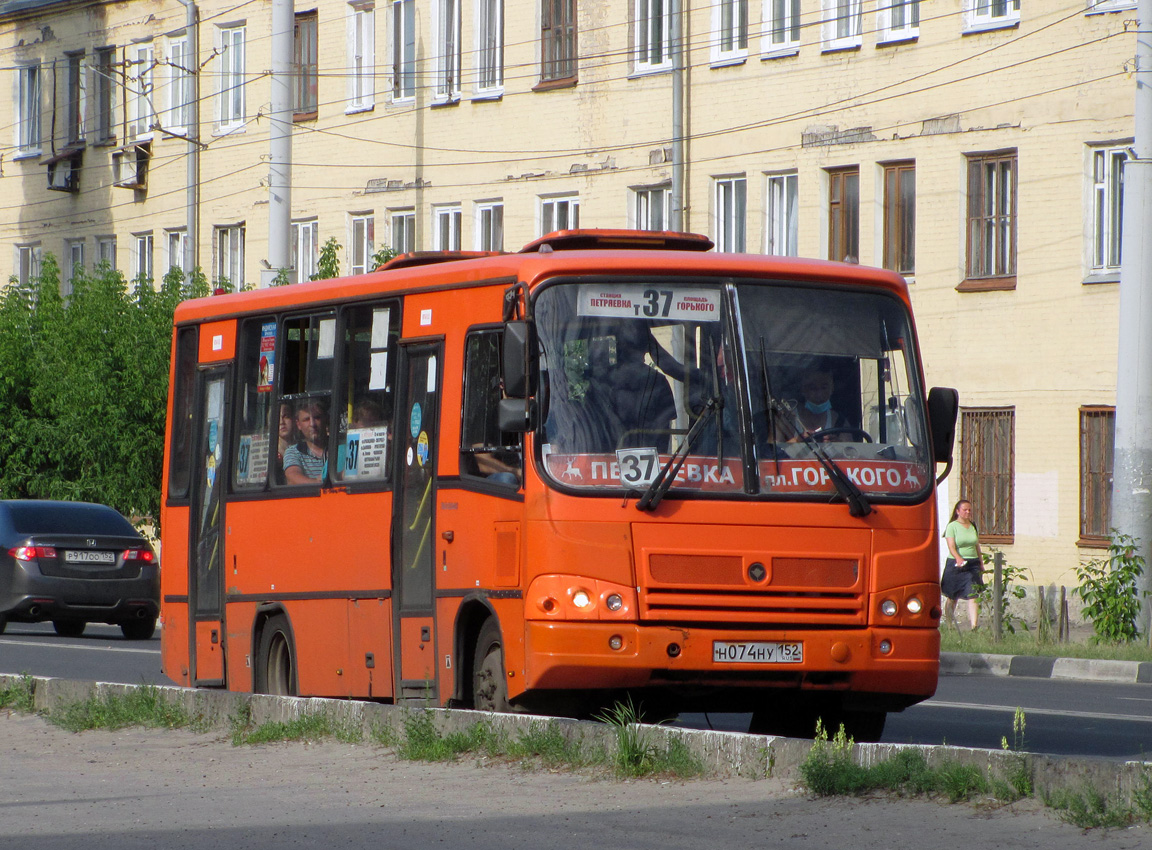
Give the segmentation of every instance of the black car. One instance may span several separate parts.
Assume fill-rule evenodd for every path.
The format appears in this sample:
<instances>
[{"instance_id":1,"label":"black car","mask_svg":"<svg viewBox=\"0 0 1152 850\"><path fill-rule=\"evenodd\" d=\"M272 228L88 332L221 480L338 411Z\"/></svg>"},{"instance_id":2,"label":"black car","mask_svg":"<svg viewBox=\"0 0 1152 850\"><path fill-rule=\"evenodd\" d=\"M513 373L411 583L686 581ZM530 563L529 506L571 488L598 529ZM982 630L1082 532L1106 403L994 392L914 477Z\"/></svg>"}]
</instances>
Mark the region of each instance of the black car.
<instances>
[{"instance_id":1,"label":"black car","mask_svg":"<svg viewBox=\"0 0 1152 850\"><path fill-rule=\"evenodd\" d=\"M159 564L153 549L122 514L107 506L78 502L26 500L0 500L0 634L10 622L52 622L57 635L79 637L89 620L119 625L126 639L143 640L153 636L159 608Z\"/></svg>"}]
</instances>

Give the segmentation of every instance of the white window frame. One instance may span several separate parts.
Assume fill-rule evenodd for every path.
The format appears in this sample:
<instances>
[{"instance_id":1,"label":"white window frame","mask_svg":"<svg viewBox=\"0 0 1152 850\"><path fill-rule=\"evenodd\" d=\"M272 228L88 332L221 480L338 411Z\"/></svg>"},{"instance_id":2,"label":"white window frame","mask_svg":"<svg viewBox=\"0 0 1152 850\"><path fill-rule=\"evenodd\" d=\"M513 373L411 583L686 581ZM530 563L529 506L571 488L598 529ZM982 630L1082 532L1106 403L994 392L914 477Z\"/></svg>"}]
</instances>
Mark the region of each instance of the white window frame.
<instances>
[{"instance_id":1,"label":"white window frame","mask_svg":"<svg viewBox=\"0 0 1152 850\"><path fill-rule=\"evenodd\" d=\"M152 231L133 233L133 255L132 282L138 285L143 283L154 282L153 266L154 244Z\"/></svg>"},{"instance_id":2,"label":"white window frame","mask_svg":"<svg viewBox=\"0 0 1152 850\"><path fill-rule=\"evenodd\" d=\"M304 219L291 222L292 236L289 279L294 283L304 282L309 280L317 273L320 253L318 223L316 218Z\"/></svg>"},{"instance_id":3,"label":"white window frame","mask_svg":"<svg viewBox=\"0 0 1152 850\"><path fill-rule=\"evenodd\" d=\"M1137 0L1087 0L1088 10L1088 14L1097 14L1115 11L1133 9L1137 7Z\"/></svg>"},{"instance_id":4,"label":"white window frame","mask_svg":"<svg viewBox=\"0 0 1152 850\"><path fill-rule=\"evenodd\" d=\"M433 250L440 251L461 251L462 227L462 207L458 204L436 206L432 207L432 222Z\"/></svg>"},{"instance_id":5,"label":"white window frame","mask_svg":"<svg viewBox=\"0 0 1152 850\"><path fill-rule=\"evenodd\" d=\"M964 14L963 19L965 32L974 32L1009 27L1018 25L1020 18L1020 0L964 0Z\"/></svg>"},{"instance_id":6,"label":"white window frame","mask_svg":"<svg viewBox=\"0 0 1152 850\"><path fill-rule=\"evenodd\" d=\"M475 225L474 229L476 251L504 251L504 234L503 221L504 205L502 200L475 202Z\"/></svg>"},{"instance_id":7,"label":"white window frame","mask_svg":"<svg viewBox=\"0 0 1152 850\"><path fill-rule=\"evenodd\" d=\"M1091 194L1090 214L1091 240L1090 270L1093 275L1119 275L1121 266L1121 247L1124 162L1130 159L1128 146L1093 147L1089 151L1089 179Z\"/></svg>"},{"instance_id":8,"label":"white window frame","mask_svg":"<svg viewBox=\"0 0 1152 850\"><path fill-rule=\"evenodd\" d=\"M822 37L823 45L822 49L824 52L857 48L862 45L862 0L822 0L823 12Z\"/></svg>"},{"instance_id":9,"label":"white window frame","mask_svg":"<svg viewBox=\"0 0 1152 850\"><path fill-rule=\"evenodd\" d=\"M153 139L153 126L156 122L156 115L153 102L154 86L154 45L150 42L132 44L128 49L129 56L128 67L126 74L126 87L129 94L129 107L127 135L130 140L145 141Z\"/></svg>"},{"instance_id":10,"label":"white window frame","mask_svg":"<svg viewBox=\"0 0 1152 850\"><path fill-rule=\"evenodd\" d=\"M41 275L43 255L41 245L37 243L28 243L30 244L17 245L15 249L16 253L15 263L16 275L19 285L28 286Z\"/></svg>"},{"instance_id":11,"label":"white window frame","mask_svg":"<svg viewBox=\"0 0 1152 850\"><path fill-rule=\"evenodd\" d=\"M245 225L241 223L232 225L219 225L214 227L213 241L214 247L214 269L216 273L214 284L226 281L238 291L244 284Z\"/></svg>"},{"instance_id":12,"label":"white window frame","mask_svg":"<svg viewBox=\"0 0 1152 850\"><path fill-rule=\"evenodd\" d=\"M474 8L476 41L475 54L476 73L475 96L480 98L501 96L504 90L504 0L475 0Z\"/></svg>"},{"instance_id":13,"label":"white window frame","mask_svg":"<svg viewBox=\"0 0 1152 850\"><path fill-rule=\"evenodd\" d=\"M182 135L187 134L191 119L193 92L193 77L191 70L195 63L194 59L190 56L190 41L185 33L168 37L167 50L168 79L167 84L167 131Z\"/></svg>"},{"instance_id":14,"label":"white window frame","mask_svg":"<svg viewBox=\"0 0 1152 850\"><path fill-rule=\"evenodd\" d=\"M82 269L85 265L85 246L86 240L82 238L65 240L65 254L67 258L66 268L63 269L61 292L66 296L72 293L76 266L79 265Z\"/></svg>"},{"instance_id":15,"label":"white window frame","mask_svg":"<svg viewBox=\"0 0 1152 850\"><path fill-rule=\"evenodd\" d=\"M794 171L766 174L766 198L764 254L777 256L798 256L798 173Z\"/></svg>"},{"instance_id":16,"label":"white window frame","mask_svg":"<svg viewBox=\"0 0 1152 850\"><path fill-rule=\"evenodd\" d=\"M416 216L413 208L391 210L389 214L390 230L390 246L397 255L417 251L416 236Z\"/></svg>"},{"instance_id":17,"label":"white window frame","mask_svg":"<svg viewBox=\"0 0 1152 850\"><path fill-rule=\"evenodd\" d=\"M91 69L92 78L94 143L105 144L115 141L116 131L115 106L117 85L113 76L116 61L115 48L110 47L94 48Z\"/></svg>"},{"instance_id":18,"label":"white window frame","mask_svg":"<svg viewBox=\"0 0 1152 850\"><path fill-rule=\"evenodd\" d=\"M671 12L674 0L633 0L634 19L633 34L634 72L638 74L665 71L672 67L671 47L671 33L672 21Z\"/></svg>"},{"instance_id":19,"label":"white window frame","mask_svg":"<svg viewBox=\"0 0 1152 850\"><path fill-rule=\"evenodd\" d=\"M391 53L392 83L391 98L393 102L411 102L415 97L417 82L417 73L415 52L416 42L416 23L415 0L392 0L392 24Z\"/></svg>"},{"instance_id":20,"label":"white window frame","mask_svg":"<svg viewBox=\"0 0 1152 850\"><path fill-rule=\"evenodd\" d=\"M113 270L117 268L117 248L115 236L101 236L96 238L96 259L98 264L107 261L109 268Z\"/></svg>"},{"instance_id":21,"label":"white window frame","mask_svg":"<svg viewBox=\"0 0 1152 850\"><path fill-rule=\"evenodd\" d=\"M16 66L15 121L15 144L17 148L16 157L38 156L41 152L43 140L41 107L42 89L42 68L39 62Z\"/></svg>"},{"instance_id":22,"label":"white window frame","mask_svg":"<svg viewBox=\"0 0 1152 850\"><path fill-rule=\"evenodd\" d=\"M763 0L763 23L761 48L764 55L794 55L800 47L802 31L801 0Z\"/></svg>"},{"instance_id":23,"label":"white window frame","mask_svg":"<svg viewBox=\"0 0 1152 850\"><path fill-rule=\"evenodd\" d=\"M346 113L365 111L373 109L375 104L375 26L373 2L355 2L348 5L347 34L348 64Z\"/></svg>"},{"instance_id":24,"label":"white window frame","mask_svg":"<svg viewBox=\"0 0 1152 850\"><path fill-rule=\"evenodd\" d=\"M714 241L718 252L744 253L747 248L747 181L745 175L731 175L713 178L714 218Z\"/></svg>"},{"instance_id":25,"label":"white window frame","mask_svg":"<svg viewBox=\"0 0 1152 850\"><path fill-rule=\"evenodd\" d=\"M877 12L880 43L910 40L919 37L919 26L920 0L880 0Z\"/></svg>"},{"instance_id":26,"label":"white window frame","mask_svg":"<svg viewBox=\"0 0 1152 850\"><path fill-rule=\"evenodd\" d=\"M668 183L655 186L645 186L635 187L630 190L631 200L629 215L630 225L636 229L648 231L664 231L670 229L671 188Z\"/></svg>"},{"instance_id":27,"label":"white window frame","mask_svg":"<svg viewBox=\"0 0 1152 850\"><path fill-rule=\"evenodd\" d=\"M220 26L217 31L217 48L220 52L217 100L217 133L221 134L242 131L246 118L246 94L245 79L246 25Z\"/></svg>"},{"instance_id":28,"label":"white window frame","mask_svg":"<svg viewBox=\"0 0 1152 850\"><path fill-rule=\"evenodd\" d=\"M185 272L188 255L188 236L187 227L166 229L165 234L166 263L165 274L173 268L179 268L181 272Z\"/></svg>"},{"instance_id":29,"label":"white window frame","mask_svg":"<svg viewBox=\"0 0 1152 850\"><path fill-rule=\"evenodd\" d=\"M83 141L86 136L87 88L88 69L85 55L82 51L65 54L68 65L67 85L68 89L66 104L68 111L65 122L67 142L72 143Z\"/></svg>"},{"instance_id":30,"label":"white window frame","mask_svg":"<svg viewBox=\"0 0 1152 850\"><path fill-rule=\"evenodd\" d=\"M367 273L374 270L372 258L374 254L375 226L374 213L349 214L348 262L349 274L354 275Z\"/></svg>"},{"instance_id":31,"label":"white window frame","mask_svg":"<svg viewBox=\"0 0 1152 850\"><path fill-rule=\"evenodd\" d=\"M750 0L713 0L712 15L713 42L712 47L712 65L734 64L745 61L748 53L749 30L748 13Z\"/></svg>"},{"instance_id":32,"label":"white window frame","mask_svg":"<svg viewBox=\"0 0 1152 850\"><path fill-rule=\"evenodd\" d=\"M566 194L554 196L540 196L538 206L538 224L537 231L539 237L555 231L575 229L579 229L579 210L580 204L578 194Z\"/></svg>"},{"instance_id":33,"label":"white window frame","mask_svg":"<svg viewBox=\"0 0 1152 850\"><path fill-rule=\"evenodd\" d=\"M455 101L460 98L461 88L460 80L462 63L461 32L461 10L462 0L435 0L432 4L432 24L435 41L435 54L433 58L435 84L433 98L434 103L443 103Z\"/></svg>"}]
</instances>

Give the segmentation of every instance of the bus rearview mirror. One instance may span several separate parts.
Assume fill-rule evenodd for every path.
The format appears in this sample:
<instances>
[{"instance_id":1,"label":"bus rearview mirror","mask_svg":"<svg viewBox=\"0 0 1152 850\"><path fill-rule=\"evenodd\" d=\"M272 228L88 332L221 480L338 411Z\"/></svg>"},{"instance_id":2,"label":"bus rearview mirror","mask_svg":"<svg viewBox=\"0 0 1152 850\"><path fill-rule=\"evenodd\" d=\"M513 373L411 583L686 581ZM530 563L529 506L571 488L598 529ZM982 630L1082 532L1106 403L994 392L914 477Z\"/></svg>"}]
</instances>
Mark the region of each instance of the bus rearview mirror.
<instances>
[{"instance_id":1,"label":"bus rearview mirror","mask_svg":"<svg viewBox=\"0 0 1152 850\"><path fill-rule=\"evenodd\" d=\"M535 401L531 399L513 398L504 398L498 403L497 412L497 423L499 431L509 433L523 433L533 430L535 426L536 412Z\"/></svg>"},{"instance_id":2,"label":"bus rearview mirror","mask_svg":"<svg viewBox=\"0 0 1152 850\"><path fill-rule=\"evenodd\" d=\"M531 354L534 349L534 337L532 323L523 320L505 322L503 337L501 375L505 395L510 398L523 399L532 396L535 392Z\"/></svg>"},{"instance_id":3,"label":"bus rearview mirror","mask_svg":"<svg viewBox=\"0 0 1152 850\"><path fill-rule=\"evenodd\" d=\"M935 462L951 464L953 457L953 448L955 437L956 422L959 406L958 393L954 388L932 387L928 393L927 410Z\"/></svg>"}]
</instances>

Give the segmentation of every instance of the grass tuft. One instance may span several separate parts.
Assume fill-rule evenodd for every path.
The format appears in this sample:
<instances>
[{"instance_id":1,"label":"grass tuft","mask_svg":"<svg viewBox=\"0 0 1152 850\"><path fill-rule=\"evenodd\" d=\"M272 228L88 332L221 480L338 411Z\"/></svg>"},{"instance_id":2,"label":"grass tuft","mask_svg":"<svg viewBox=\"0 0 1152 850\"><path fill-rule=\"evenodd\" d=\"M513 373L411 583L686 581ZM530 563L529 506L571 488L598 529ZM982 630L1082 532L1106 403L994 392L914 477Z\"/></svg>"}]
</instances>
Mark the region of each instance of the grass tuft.
<instances>
[{"instance_id":1,"label":"grass tuft","mask_svg":"<svg viewBox=\"0 0 1152 850\"><path fill-rule=\"evenodd\" d=\"M679 778L687 778L700 775L704 770L703 764L691 751L679 736L669 736L663 746L654 741L651 731L642 728L640 712L629 698L625 703L618 702L600 715L600 720L615 728L616 746L613 762L614 771L621 777L637 777L657 775L669 775Z\"/></svg>"},{"instance_id":2,"label":"grass tuft","mask_svg":"<svg viewBox=\"0 0 1152 850\"><path fill-rule=\"evenodd\" d=\"M78 732L99 729L115 730L135 726L171 729L190 727L201 728L201 719L188 713L181 705L167 702L158 688L151 685L143 685L121 696L112 694L100 696L94 694L84 701L69 704L48 714L47 719L54 724L69 731Z\"/></svg>"},{"instance_id":3,"label":"grass tuft","mask_svg":"<svg viewBox=\"0 0 1152 850\"><path fill-rule=\"evenodd\" d=\"M1054 793L1045 801L1048 806L1057 810L1061 819L1068 823L1084 829L1105 828L1126 828L1132 825L1137 818L1135 809L1104 794L1092 786L1084 785L1079 791L1063 790Z\"/></svg>"},{"instance_id":4,"label":"grass tuft","mask_svg":"<svg viewBox=\"0 0 1152 850\"><path fill-rule=\"evenodd\" d=\"M18 681L0 688L0 709L6 708L26 713L32 713L35 709L34 701L35 685L35 680L29 673L23 673Z\"/></svg>"}]
</instances>

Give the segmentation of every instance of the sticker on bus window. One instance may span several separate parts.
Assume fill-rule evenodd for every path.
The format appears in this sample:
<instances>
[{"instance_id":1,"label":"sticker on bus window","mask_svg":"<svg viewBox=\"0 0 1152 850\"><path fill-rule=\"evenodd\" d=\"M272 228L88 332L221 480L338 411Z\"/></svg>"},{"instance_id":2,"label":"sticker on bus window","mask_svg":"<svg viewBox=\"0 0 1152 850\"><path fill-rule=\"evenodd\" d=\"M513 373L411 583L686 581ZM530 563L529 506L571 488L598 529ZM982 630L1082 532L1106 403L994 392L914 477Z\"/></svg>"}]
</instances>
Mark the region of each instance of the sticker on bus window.
<instances>
[{"instance_id":1,"label":"sticker on bus window","mask_svg":"<svg viewBox=\"0 0 1152 850\"><path fill-rule=\"evenodd\" d=\"M418 461L421 467L425 466L428 462L430 455L430 446L428 434L422 431L419 435L416 449Z\"/></svg>"},{"instance_id":2,"label":"sticker on bus window","mask_svg":"<svg viewBox=\"0 0 1152 850\"><path fill-rule=\"evenodd\" d=\"M373 310L373 314L370 345L373 350L385 349L388 345L388 341L390 324L390 308L377 308Z\"/></svg>"},{"instance_id":3,"label":"sticker on bus window","mask_svg":"<svg viewBox=\"0 0 1152 850\"><path fill-rule=\"evenodd\" d=\"M323 319L319 322L319 333L317 349L317 359L329 359L334 356L335 344L335 318Z\"/></svg>"},{"instance_id":4,"label":"sticker on bus window","mask_svg":"<svg viewBox=\"0 0 1152 850\"><path fill-rule=\"evenodd\" d=\"M663 319L718 322L721 317L720 292L709 289L691 289L670 285L650 285L604 286L588 284L579 286L577 316L652 319Z\"/></svg>"},{"instance_id":5,"label":"sticker on bus window","mask_svg":"<svg viewBox=\"0 0 1152 850\"><path fill-rule=\"evenodd\" d=\"M274 370L276 338L276 322L266 322L261 327L259 372L257 392L271 392L274 379Z\"/></svg>"},{"instance_id":6,"label":"sticker on bus window","mask_svg":"<svg viewBox=\"0 0 1152 850\"><path fill-rule=\"evenodd\" d=\"M410 415L410 433L412 438L416 439L421 431L422 421L422 412L420 404L417 402L413 404Z\"/></svg>"},{"instance_id":7,"label":"sticker on bus window","mask_svg":"<svg viewBox=\"0 0 1152 850\"><path fill-rule=\"evenodd\" d=\"M345 460L344 472L347 477L363 478L379 478L384 476L384 465L388 435L387 425L349 430L347 435L344 454Z\"/></svg>"},{"instance_id":8,"label":"sticker on bus window","mask_svg":"<svg viewBox=\"0 0 1152 850\"><path fill-rule=\"evenodd\" d=\"M370 367L369 390L386 390L388 352L386 351L375 351L370 354Z\"/></svg>"},{"instance_id":9,"label":"sticker on bus window","mask_svg":"<svg viewBox=\"0 0 1152 850\"><path fill-rule=\"evenodd\" d=\"M658 450L654 447L649 448L634 448L617 450L616 454L620 472L620 481L624 486L633 487L649 486L656 478L661 466Z\"/></svg>"}]
</instances>

